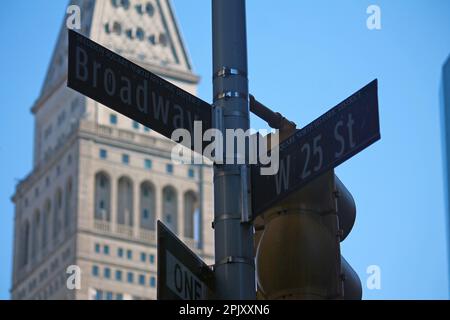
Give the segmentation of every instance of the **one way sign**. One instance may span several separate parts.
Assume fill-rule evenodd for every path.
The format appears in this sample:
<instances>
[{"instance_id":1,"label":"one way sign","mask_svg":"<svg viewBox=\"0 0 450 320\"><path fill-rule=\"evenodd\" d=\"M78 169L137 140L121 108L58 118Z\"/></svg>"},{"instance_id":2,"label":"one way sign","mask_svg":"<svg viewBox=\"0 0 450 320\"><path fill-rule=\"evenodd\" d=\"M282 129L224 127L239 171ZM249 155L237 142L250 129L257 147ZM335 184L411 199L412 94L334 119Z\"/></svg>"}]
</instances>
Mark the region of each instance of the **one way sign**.
<instances>
[{"instance_id":1,"label":"one way sign","mask_svg":"<svg viewBox=\"0 0 450 320\"><path fill-rule=\"evenodd\" d=\"M158 274L157 299L170 300L206 300L211 298L214 288L214 273L205 263L170 231L161 221L158 221L157 227L158 235Z\"/></svg>"}]
</instances>

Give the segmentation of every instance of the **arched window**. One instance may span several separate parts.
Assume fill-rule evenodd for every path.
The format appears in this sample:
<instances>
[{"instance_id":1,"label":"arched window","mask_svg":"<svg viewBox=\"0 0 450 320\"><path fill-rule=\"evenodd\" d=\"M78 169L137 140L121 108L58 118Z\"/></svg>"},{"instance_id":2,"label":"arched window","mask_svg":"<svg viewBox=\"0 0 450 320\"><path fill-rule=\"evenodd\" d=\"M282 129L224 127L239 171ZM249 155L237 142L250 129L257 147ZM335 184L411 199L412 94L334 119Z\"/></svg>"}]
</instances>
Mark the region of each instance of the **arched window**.
<instances>
[{"instance_id":1,"label":"arched window","mask_svg":"<svg viewBox=\"0 0 450 320\"><path fill-rule=\"evenodd\" d=\"M107 174L103 172L98 172L95 177L95 205L94 212L96 220L106 221L110 222L110 212L111 186L110 179Z\"/></svg>"},{"instance_id":2,"label":"arched window","mask_svg":"<svg viewBox=\"0 0 450 320\"><path fill-rule=\"evenodd\" d=\"M30 228L28 220L26 220L22 228L22 266L26 266L28 263L30 240Z\"/></svg>"},{"instance_id":3,"label":"arched window","mask_svg":"<svg viewBox=\"0 0 450 320\"><path fill-rule=\"evenodd\" d=\"M60 223L61 219L62 205L62 192L61 188L58 188L55 194L54 207L53 223L52 224L53 230L52 235L53 233L53 239L56 239L59 233L61 227Z\"/></svg>"},{"instance_id":4,"label":"arched window","mask_svg":"<svg viewBox=\"0 0 450 320\"><path fill-rule=\"evenodd\" d=\"M131 179L127 177L121 177L118 182L118 194L117 196L118 202L117 209L118 207L117 223L128 226L133 226L133 185Z\"/></svg>"},{"instance_id":5,"label":"arched window","mask_svg":"<svg viewBox=\"0 0 450 320\"><path fill-rule=\"evenodd\" d=\"M194 238L195 232L195 215L198 210L198 199L194 191L189 191L184 194L184 236L190 238Z\"/></svg>"},{"instance_id":6,"label":"arched window","mask_svg":"<svg viewBox=\"0 0 450 320\"><path fill-rule=\"evenodd\" d=\"M173 232L177 233L177 213L178 215L177 208L177 194L174 188L170 186L168 186L163 189L163 221Z\"/></svg>"},{"instance_id":7,"label":"arched window","mask_svg":"<svg viewBox=\"0 0 450 320\"><path fill-rule=\"evenodd\" d=\"M49 224L50 226L51 220L51 202L48 198L44 205L43 215L42 234L42 247L43 249L47 248L48 240Z\"/></svg>"},{"instance_id":8,"label":"arched window","mask_svg":"<svg viewBox=\"0 0 450 320\"><path fill-rule=\"evenodd\" d=\"M147 181L141 184L140 189L140 226L142 229L153 230L155 229L155 194L153 185Z\"/></svg>"},{"instance_id":9,"label":"arched window","mask_svg":"<svg viewBox=\"0 0 450 320\"><path fill-rule=\"evenodd\" d=\"M31 253L33 258L35 258L36 257L39 250L40 235L41 223L40 219L41 219L39 210L36 210L33 216L32 240L32 244Z\"/></svg>"},{"instance_id":10,"label":"arched window","mask_svg":"<svg viewBox=\"0 0 450 320\"><path fill-rule=\"evenodd\" d=\"M72 178L68 177L70 178L67 180L65 196L65 200L64 217L64 226L67 230L68 229L70 225L72 198L73 189Z\"/></svg>"}]
</instances>

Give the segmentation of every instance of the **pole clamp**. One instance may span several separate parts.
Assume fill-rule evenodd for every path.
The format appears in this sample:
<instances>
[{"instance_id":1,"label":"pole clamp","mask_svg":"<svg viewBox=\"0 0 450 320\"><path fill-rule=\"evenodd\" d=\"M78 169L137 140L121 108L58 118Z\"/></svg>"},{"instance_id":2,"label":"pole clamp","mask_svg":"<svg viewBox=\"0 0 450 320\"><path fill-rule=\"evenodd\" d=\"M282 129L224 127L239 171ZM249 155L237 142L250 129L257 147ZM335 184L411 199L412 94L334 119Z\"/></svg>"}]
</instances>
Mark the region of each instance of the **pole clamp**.
<instances>
[{"instance_id":1,"label":"pole clamp","mask_svg":"<svg viewBox=\"0 0 450 320\"><path fill-rule=\"evenodd\" d=\"M241 218L235 215L227 214L223 214L219 216L214 218L214 221L212 221L211 225L214 230L215 226L216 222L226 220L241 220Z\"/></svg>"},{"instance_id":2,"label":"pole clamp","mask_svg":"<svg viewBox=\"0 0 450 320\"><path fill-rule=\"evenodd\" d=\"M234 263L244 263L249 265L253 267L255 267L255 263L254 259L250 259L242 257L231 256L227 256L215 264L215 268L216 267L219 265Z\"/></svg>"},{"instance_id":3,"label":"pole clamp","mask_svg":"<svg viewBox=\"0 0 450 320\"><path fill-rule=\"evenodd\" d=\"M245 77L247 77L247 73L243 71L236 68L226 67L225 66L221 68L218 71L213 74L213 79L222 77L224 78L230 76L235 76L239 75Z\"/></svg>"},{"instance_id":4,"label":"pole clamp","mask_svg":"<svg viewBox=\"0 0 450 320\"><path fill-rule=\"evenodd\" d=\"M218 94L214 97L214 102L222 99L227 100L233 98L240 98L246 101L248 101L248 94L234 91L225 91Z\"/></svg>"}]
</instances>

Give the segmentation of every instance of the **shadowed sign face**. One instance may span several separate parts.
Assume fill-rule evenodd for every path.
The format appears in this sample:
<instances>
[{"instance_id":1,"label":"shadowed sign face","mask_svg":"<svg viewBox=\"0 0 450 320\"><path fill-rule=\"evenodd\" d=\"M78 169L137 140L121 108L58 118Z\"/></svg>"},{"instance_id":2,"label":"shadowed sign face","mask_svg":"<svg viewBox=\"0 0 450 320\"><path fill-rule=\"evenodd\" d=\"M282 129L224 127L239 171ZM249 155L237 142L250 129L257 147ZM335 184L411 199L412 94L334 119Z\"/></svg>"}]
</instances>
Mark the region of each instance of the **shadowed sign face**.
<instances>
[{"instance_id":1,"label":"shadowed sign face","mask_svg":"<svg viewBox=\"0 0 450 320\"><path fill-rule=\"evenodd\" d=\"M180 298L184 300L202 300L207 299L207 287L187 268L178 259L174 257L175 256L168 251L166 253L166 284L168 288Z\"/></svg>"},{"instance_id":2,"label":"shadowed sign face","mask_svg":"<svg viewBox=\"0 0 450 320\"><path fill-rule=\"evenodd\" d=\"M69 55L68 86L73 89L165 136L170 138L175 129L187 129L191 134L191 149L201 153L203 149L201 140L196 147L194 141L194 121L201 121L201 127L197 127L197 135L202 136L205 131L211 128L211 106L207 103L150 72L72 30L69 30Z\"/></svg>"},{"instance_id":3,"label":"shadowed sign face","mask_svg":"<svg viewBox=\"0 0 450 320\"><path fill-rule=\"evenodd\" d=\"M282 142L279 147L279 169L277 174L264 176L260 175L260 166L252 166L251 172L252 186L252 209L254 217L325 172L337 166L373 143L380 139L377 88L377 79L366 86L305 127L299 130L290 137Z\"/></svg>"},{"instance_id":4,"label":"shadowed sign face","mask_svg":"<svg viewBox=\"0 0 450 320\"><path fill-rule=\"evenodd\" d=\"M214 288L214 273L203 261L172 233L160 220L157 225L158 231L157 237L158 239L158 277L157 298L167 300L203 300L210 299Z\"/></svg>"}]
</instances>

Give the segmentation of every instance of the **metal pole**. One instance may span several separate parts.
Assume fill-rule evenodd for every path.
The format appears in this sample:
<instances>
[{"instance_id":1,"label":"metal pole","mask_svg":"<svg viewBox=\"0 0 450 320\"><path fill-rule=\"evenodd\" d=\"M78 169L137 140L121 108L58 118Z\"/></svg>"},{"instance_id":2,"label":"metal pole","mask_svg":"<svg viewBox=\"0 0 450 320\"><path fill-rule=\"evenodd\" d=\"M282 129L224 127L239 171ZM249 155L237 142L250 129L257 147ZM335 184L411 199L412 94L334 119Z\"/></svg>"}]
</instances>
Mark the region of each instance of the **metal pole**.
<instances>
[{"instance_id":1,"label":"metal pole","mask_svg":"<svg viewBox=\"0 0 450 320\"><path fill-rule=\"evenodd\" d=\"M214 194L215 266L216 290L218 299L255 299L256 294L254 257L253 250L253 225L246 220L248 191L246 186L248 181L246 166L236 164L236 154L233 154L234 164L214 165ZM213 88L214 106L220 116L215 118L215 126L222 131L224 139L224 153L227 145L225 129L242 129L246 131L249 127L249 116L246 33L245 0L212 0L213 56Z\"/></svg>"}]
</instances>

